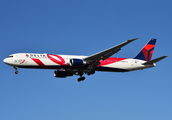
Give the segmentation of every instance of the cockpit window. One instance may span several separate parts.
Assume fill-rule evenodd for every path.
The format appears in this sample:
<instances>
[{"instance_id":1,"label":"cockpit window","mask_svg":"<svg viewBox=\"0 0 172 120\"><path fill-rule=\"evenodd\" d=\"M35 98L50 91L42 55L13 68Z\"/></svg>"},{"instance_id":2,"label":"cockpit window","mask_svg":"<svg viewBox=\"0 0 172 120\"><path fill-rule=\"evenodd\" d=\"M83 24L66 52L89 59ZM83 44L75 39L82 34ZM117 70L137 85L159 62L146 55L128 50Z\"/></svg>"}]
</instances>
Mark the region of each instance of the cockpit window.
<instances>
[{"instance_id":1,"label":"cockpit window","mask_svg":"<svg viewBox=\"0 0 172 120\"><path fill-rule=\"evenodd\" d=\"M14 57L12 56L8 56L7 58Z\"/></svg>"}]
</instances>

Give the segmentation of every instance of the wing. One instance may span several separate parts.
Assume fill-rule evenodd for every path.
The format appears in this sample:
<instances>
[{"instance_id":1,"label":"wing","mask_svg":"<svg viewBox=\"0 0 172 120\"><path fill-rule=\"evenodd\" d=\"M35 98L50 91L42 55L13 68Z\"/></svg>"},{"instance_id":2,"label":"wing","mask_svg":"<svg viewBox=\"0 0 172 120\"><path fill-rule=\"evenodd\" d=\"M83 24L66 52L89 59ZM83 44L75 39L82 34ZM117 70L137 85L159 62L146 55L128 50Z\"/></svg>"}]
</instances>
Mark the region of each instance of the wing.
<instances>
[{"instance_id":1,"label":"wing","mask_svg":"<svg viewBox=\"0 0 172 120\"><path fill-rule=\"evenodd\" d=\"M133 41L139 39L137 38L133 39L131 39L124 42L120 44L105 50L98 53L92 55L83 59L85 61L91 64L93 68L98 67L96 66L100 64L99 60L104 60L108 58L114 54L121 50L122 47L128 44Z\"/></svg>"},{"instance_id":2,"label":"wing","mask_svg":"<svg viewBox=\"0 0 172 120\"><path fill-rule=\"evenodd\" d=\"M128 44L133 41L139 39L137 38L133 39L132 39L124 42L120 44L105 50L98 53L92 55L84 59L84 61L89 61L87 62L98 60L102 60L100 59L104 60L108 58L114 54L121 50L122 47Z\"/></svg>"}]
</instances>

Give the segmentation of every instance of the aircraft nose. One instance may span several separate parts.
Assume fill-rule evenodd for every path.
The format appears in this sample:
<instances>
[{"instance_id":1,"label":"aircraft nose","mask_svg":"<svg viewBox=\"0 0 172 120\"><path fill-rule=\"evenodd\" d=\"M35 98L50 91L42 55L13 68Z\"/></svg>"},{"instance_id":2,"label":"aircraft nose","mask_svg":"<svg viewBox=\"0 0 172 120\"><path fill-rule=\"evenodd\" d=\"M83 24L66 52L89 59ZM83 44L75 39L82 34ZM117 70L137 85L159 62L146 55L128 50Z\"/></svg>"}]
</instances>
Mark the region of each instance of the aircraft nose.
<instances>
[{"instance_id":1,"label":"aircraft nose","mask_svg":"<svg viewBox=\"0 0 172 120\"><path fill-rule=\"evenodd\" d=\"M6 58L2 61L6 64L11 64L12 62L10 58Z\"/></svg>"},{"instance_id":2,"label":"aircraft nose","mask_svg":"<svg viewBox=\"0 0 172 120\"><path fill-rule=\"evenodd\" d=\"M2 61L5 63L7 63L7 58L6 58Z\"/></svg>"}]
</instances>

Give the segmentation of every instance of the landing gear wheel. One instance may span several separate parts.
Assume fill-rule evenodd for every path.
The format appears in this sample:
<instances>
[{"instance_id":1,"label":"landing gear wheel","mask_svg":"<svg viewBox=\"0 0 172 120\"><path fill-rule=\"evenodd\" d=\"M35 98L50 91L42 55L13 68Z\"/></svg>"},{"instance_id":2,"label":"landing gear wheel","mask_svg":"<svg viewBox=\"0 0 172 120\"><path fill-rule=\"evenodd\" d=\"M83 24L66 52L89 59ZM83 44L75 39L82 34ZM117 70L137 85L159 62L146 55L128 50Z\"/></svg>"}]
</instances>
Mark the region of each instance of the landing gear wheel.
<instances>
[{"instance_id":1,"label":"landing gear wheel","mask_svg":"<svg viewBox=\"0 0 172 120\"><path fill-rule=\"evenodd\" d=\"M85 80L85 77L82 77L81 81L82 79L82 81Z\"/></svg>"},{"instance_id":2,"label":"landing gear wheel","mask_svg":"<svg viewBox=\"0 0 172 120\"><path fill-rule=\"evenodd\" d=\"M78 82L82 81L81 80L81 78L78 78Z\"/></svg>"},{"instance_id":3,"label":"landing gear wheel","mask_svg":"<svg viewBox=\"0 0 172 120\"><path fill-rule=\"evenodd\" d=\"M18 67L14 66L15 74L18 74L17 68Z\"/></svg>"},{"instance_id":4,"label":"landing gear wheel","mask_svg":"<svg viewBox=\"0 0 172 120\"><path fill-rule=\"evenodd\" d=\"M79 79L78 77L78 82L85 80L85 77L80 77Z\"/></svg>"},{"instance_id":5,"label":"landing gear wheel","mask_svg":"<svg viewBox=\"0 0 172 120\"><path fill-rule=\"evenodd\" d=\"M15 71L15 74L18 74L18 71Z\"/></svg>"}]
</instances>

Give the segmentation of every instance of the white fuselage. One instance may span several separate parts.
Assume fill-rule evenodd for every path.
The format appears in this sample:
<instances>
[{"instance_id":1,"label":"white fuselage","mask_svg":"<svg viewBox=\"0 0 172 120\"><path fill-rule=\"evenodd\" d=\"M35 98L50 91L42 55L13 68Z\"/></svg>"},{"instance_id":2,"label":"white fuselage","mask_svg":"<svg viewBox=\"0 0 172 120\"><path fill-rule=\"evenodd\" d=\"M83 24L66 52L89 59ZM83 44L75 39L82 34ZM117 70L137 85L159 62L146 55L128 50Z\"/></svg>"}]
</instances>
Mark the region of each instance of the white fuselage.
<instances>
[{"instance_id":1,"label":"white fuselage","mask_svg":"<svg viewBox=\"0 0 172 120\"><path fill-rule=\"evenodd\" d=\"M81 60L87 57L88 56L84 56L66 55L46 54L28 53L16 53L18 54L13 54L4 59L4 63L8 64L8 65L20 68L34 68L53 69L67 69L71 70L75 69L83 69L81 70L87 69L84 65L82 66L71 66L70 64L70 60L73 59L81 59ZM97 66L96 71L105 71L124 72L142 69L153 67L155 66L155 64L151 65L143 65L146 61L141 60L137 59L121 58L115 58L111 57L107 59L103 61L104 60L100 60L100 65Z\"/></svg>"},{"instance_id":2,"label":"white fuselage","mask_svg":"<svg viewBox=\"0 0 172 120\"><path fill-rule=\"evenodd\" d=\"M97 71L119 72L127 72L137 70L141 70L146 68L155 67L156 65L155 63L167 57L168 56L164 56L151 60L151 59L154 49L156 41L156 39L151 39L132 60L132 58L120 58L110 57L119 51L121 50L121 48L133 41L137 40L139 38L135 38L126 41L122 43L107 49L89 56L64 55L50 54L25 53L19 53L13 54L4 59L4 63L5 63L11 66L15 69L15 74L18 74L17 68L28 68L49 69L55 69L54 74L55 77L60 78L64 78L70 76L77 75L81 77L79 79L78 77L78 82L85 80L84 74L88 75L92 75Z\"/></svg>"}]
</instances>

